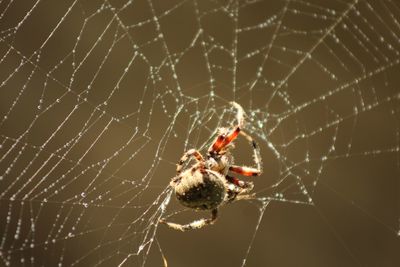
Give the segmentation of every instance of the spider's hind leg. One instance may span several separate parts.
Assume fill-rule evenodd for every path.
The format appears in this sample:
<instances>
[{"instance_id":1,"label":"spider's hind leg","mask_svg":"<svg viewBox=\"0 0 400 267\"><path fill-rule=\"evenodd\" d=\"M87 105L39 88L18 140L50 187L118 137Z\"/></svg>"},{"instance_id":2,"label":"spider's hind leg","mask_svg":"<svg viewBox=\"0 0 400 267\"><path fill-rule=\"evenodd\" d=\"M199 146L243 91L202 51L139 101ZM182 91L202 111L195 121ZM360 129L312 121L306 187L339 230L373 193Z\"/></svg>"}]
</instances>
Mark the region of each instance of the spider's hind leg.
<instances>
[{"instance_id":1,"label":"spider's hind leg","mask_svg":"<svg viewBox=\"0 0 400 267\"><path fill-rule=\"evenodd\" d=\"M177 230L184 231L196 229L199 229L203 227L214 223L216 220L218 216L218 211L219 210L216 209L212 210L212 217L207 219L203 218L184 225L175 223L167 222L162 219L161 218L160 223L164 223L165 224L171 228Z\"/></svg>"}]
</instances>

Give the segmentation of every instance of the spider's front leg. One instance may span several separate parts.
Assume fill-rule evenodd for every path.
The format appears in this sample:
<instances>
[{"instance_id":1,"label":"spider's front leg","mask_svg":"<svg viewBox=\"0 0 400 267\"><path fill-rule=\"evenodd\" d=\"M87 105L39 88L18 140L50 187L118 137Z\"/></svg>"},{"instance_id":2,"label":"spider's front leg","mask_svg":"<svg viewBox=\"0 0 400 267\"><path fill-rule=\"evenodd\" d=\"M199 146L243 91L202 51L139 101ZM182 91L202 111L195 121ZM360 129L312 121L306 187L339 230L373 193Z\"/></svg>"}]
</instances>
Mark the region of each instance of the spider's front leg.
<instances>
[{"instance_id":1,"label":"spider's front leg","mask_svg":"<svg viewBox=\"0 0 400 267\"><path fill-rule=\"evenodd\" d=\"M258 176L261 174L261 170L254 168L242 166L240 166L233 165L229 167L229 170L236 173L240 174L244 176Z\"/></svg>"},{"instance_id":2,"label":"spider's front leg","mask_svg":"<svg viewBox=\"0 0 400 267\"><path fill-rule=\"evenodd\" d=\"M243 127L244 123L244 111L242 107L237 103L235 102L231 102L231 103L237 110L237 119L238 123L231 132L225 135L226 134L220 134L215 141L211 146L208 151L211 152L218 152L235 140Z\"/></svg>"},{"instance_id":3,"label":"spider's front leg","mask_svg":"<svg viewBox=\"0 0 400 267\"><path fill-rule=\"evenodd\" d=\"M218 211L219 210L216 209L212 210L212 217L207 219L203 218L184 225L175 223L167 222L163 219L160 220L160 223L166 224L168 226L173 229L183 231L191 230L195 229L199 229L205 226L212 224L216 221L218 215Z\"/></svg>"},{"instance_id":4,"label":"spider's front leg","mask_svg":"<svg viewBox=\"0 0 400 267\"><path fill-rule=\"evenodd\" d=\"M244 136L249 142L252 146L253 150L253 158L256 165L256 168L243 166L239 166L233 165L229 167L229 170L236 173L246 176L257 176L261 175L262 171L262 162L259 148L257 144L252 138L251 136L242 131L242 132L239 133Z\"/></svg>"},{"instance_id":5,"label":"spider's front leg","mask_svg":"<svg viewBox=\"0 0 400 267\"><path fill-rule=\"evenodd\" d=\"M246 138L249 142L251 145L253 149L253 158L256 165L256 168L254 172L253 170L253 173L257 173L254 176L260 175L261 174L263 169L259 146L257 144L250 135L246 134L245 132L241 131L240 134ZM253 174L249 175L246 176L253 176L253 175ZM253 169L255 168L250 168Z\"/></svg>"}]
</instances>

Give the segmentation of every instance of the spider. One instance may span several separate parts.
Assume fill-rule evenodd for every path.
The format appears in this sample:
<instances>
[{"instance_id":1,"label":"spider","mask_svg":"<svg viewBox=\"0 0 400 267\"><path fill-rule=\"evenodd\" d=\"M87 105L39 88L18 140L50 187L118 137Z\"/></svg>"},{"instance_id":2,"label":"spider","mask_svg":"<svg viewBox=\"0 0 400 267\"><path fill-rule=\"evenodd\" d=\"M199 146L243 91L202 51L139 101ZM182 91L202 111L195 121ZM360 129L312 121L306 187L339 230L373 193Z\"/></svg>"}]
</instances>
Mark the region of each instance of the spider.
<instances>
[{"instance_id":1,"label":"spider","mask_svg":"<svg viewBox=\"0 0 400 267\"><path fill-rule=\"evenodd\" d=\"M259 176L262 172L262 163L259 149L255 141L247 134L241 131L244 124L244 111L242 107L235 102L230 102L237 111L237 124L233 129L225 128L219 128L217 137L210 147L205 158L195 149L191 149L184 153L179 162L176 169L177 175L171 180L170 185L174 190L177 200L184 206L196 210L211 211L211 218L203 218L184 225L165 221L165 218L159 221L174 229L182 231L197 229L213 224L216 220L218 215L218 207L236 200L249 198L249 193L253 188L253 183L242 180L227 174L231 172L247 176ZM233 165L233 157L229 151L233 146L233 141L237 138L239 134L243 135L250 143L253 149L253 156L257 168ZM184 164L192 157L197 161L189 168L183 170Z\"/></svg>"}]
</instances>

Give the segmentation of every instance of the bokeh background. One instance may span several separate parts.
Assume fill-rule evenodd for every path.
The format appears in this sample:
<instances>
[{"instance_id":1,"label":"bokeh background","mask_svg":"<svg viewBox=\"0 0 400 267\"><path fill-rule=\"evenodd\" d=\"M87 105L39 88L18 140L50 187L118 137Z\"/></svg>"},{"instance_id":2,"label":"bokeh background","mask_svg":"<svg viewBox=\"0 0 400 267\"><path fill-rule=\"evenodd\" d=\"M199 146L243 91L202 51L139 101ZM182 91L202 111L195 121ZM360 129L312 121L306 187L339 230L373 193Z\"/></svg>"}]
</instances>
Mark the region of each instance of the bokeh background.
<instances>
[{"instance_id":1,"label":"bokeh background","mask_svg":"<svg viewBox=\"0 0 400 267\"><path fill-rule=\"evenodd\" d=\"M184 1L94 1L17 0L0 2L0 266L164 266L238 266L400 266L399 242L400 110L400 4L395 0L378 1ZM175 165L184 151L194 147L205 152L219 127L229 127L235 125L235 112L229 101L239 102L246 112L246 130L260 145L265 173L255 179L254 200L239 201L221 208L217 223L204 229L182 233L158 224L158 219L166 217L171 221L185 223L210 214L183 209L176 201L168 188L169 181L175 174ZM252 165L251 147L239 137L232 152L237 164Z\"/></svg>"}]
</instances>

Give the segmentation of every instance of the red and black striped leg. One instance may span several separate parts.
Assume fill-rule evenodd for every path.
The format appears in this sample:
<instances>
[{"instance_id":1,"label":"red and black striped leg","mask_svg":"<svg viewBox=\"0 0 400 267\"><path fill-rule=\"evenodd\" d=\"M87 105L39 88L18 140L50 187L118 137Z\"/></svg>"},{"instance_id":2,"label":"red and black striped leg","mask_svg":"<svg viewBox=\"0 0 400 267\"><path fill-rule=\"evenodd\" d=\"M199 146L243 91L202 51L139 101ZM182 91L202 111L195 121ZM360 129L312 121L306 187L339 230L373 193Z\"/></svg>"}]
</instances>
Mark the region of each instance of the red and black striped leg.
<instances>
[{"instance_id":1,"label":"red and black striped leg","mask_svg":"<svg viewBox=\"0 0 400 267\"><path fill-rule=\"evenodd\" d=\"M240 131L240 127L237 127L226 136L224 135L219 135L215 141L212 145L209 150L209 152L218 152L231 143L232 141L236 139Z\"/></svg>"},{"instance_id":2,"label":"red and black striped leg","mask_svg":"<svg viewBox=\"0 0 400 267\"><path fill-rule=\"evenodd\" d=\"M239 126L237 126L225 139L223 143L223 146L221 147L224 147L228 145L234 140L236 139L241 130Z\"/></svg>"},{"instance_id":3,"label":"red and black striped leg","mask_svg":"<svg viewBox=\"0 0 400 267\"><path fill-rule=\"evenodd\" d=\"M236 139L243 126L244 122L244 112L243 108L237 103L235 102L231 102L229 103L237 109L237 119L238 123L232 131L228 134L227 135L223 134L219 135L216 140L211 146L208 151L211 152L218 152L229 144Z\"/></svg>"},{"instance_id":4,"label":"red and black striped leg","mask_svg":"<svg viewBox=\"0 0 400 267\"><path fill-rule=\"evenodd\" d=\"M218 135L215 141L210 147L208 151L209 152L213 152L213 151L217 152L222 148L225 138L225 136L223 135Z\"/></svg>"},{"instance_id":5,"label":"red and black striped leg","mask_svg":"<svg viewBox=\"0 0 400 267\"><path fill-rule=\"evenodd\" d=\"M238 166L234 165L230 167L229 166L229 170L236 173L246 176L257 176L261 174L261 170L256 169L254 168L242 166Z\"/></svg>"}]
</instances>

